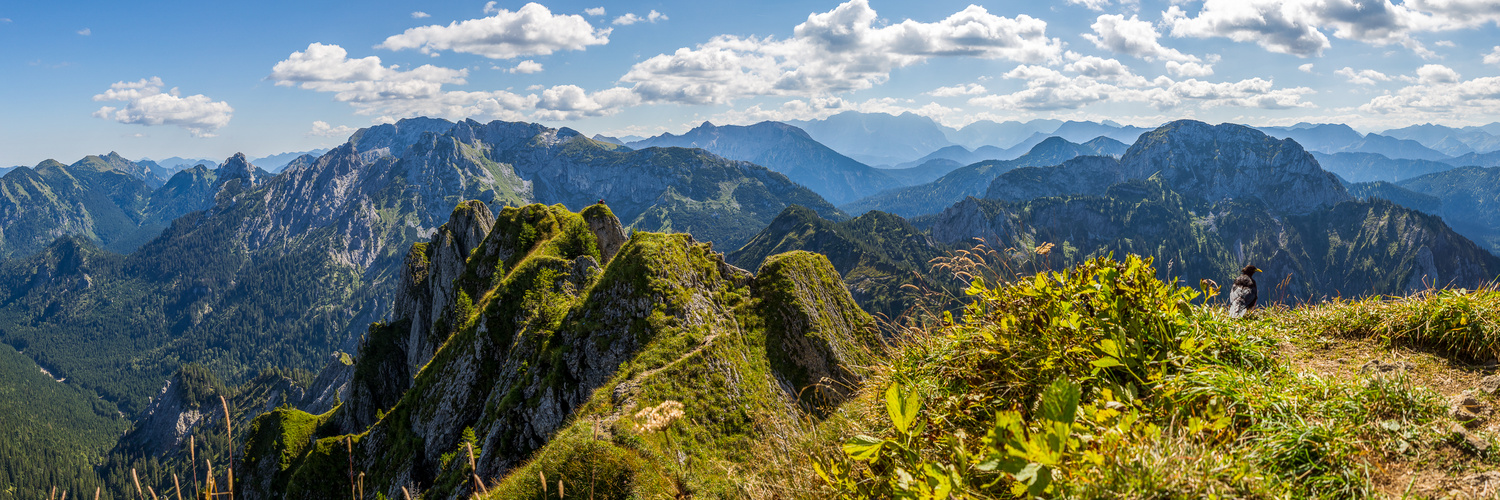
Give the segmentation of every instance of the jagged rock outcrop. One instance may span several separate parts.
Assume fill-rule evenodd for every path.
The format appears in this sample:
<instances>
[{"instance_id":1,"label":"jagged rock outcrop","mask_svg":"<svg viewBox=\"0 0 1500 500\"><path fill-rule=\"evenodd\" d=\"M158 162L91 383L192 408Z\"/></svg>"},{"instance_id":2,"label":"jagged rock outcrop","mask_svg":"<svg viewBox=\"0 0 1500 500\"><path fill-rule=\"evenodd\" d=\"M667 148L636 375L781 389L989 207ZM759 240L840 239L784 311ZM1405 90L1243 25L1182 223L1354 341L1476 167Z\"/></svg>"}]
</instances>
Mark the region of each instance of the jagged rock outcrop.
<instances>
[{"instance_id":1,"label":"jagged rock outcrop","mask_svg":"<svg viewBox=\"0 0 1500 500\"><path fill-rule=\"evenodd\" d=\"M347 389L342 397L344 402L336 416L335 423L343 432L354 433L377 422L384 411L395 406L403 394L411 387L412 371L409 367L407 357L403 356L411 330L409 326L410 318L388 324L382 323L373 324L360 344L358 358L362 361L357 364L348 380Z\"/></svg>"},{"instance_id":2,"label":"jagged rock outcrop","mask_svg":"<svg viewBox=\"0 0 1500 500\"><path fill-rule=\"evenodd\" d=\"M603 261L607 262L615 255L628 239L628 235L618 219L603 204L591 206L580 213L589 226L590 230L598 241L599 248Z\"/></svg>"},{"instance_id":3,"label":"jagged rock outcrop","mask_svg":"<svg viewBox=\"0 0 1500 500\"><path fill-rule=\"evenodd\" d=\"M137 420L133 430L120 440L121 446L136 448L151 456L161 456L175 451L184 445L188 437L210 412L218 408L203 407L202 401L189 401L183 397L181 374L176 374L167 380L160 391L143 413L143 417Z\"/></svg>"},{"instance_id":4,"label":"jagged rock outcrop","mask_svg":"<svg viewBox=\"0 0 1500 500\"><path fill-rule=\"evenodd\" d=\"M334 353L329 356L327 362L314 379L302 398L296 403L296 407L314 415L321 415L333 409L349 397L348 385L354 374L354 368L352 360L346 353Z\"/></svg>"},{"instance_id":5,"label":"jagged rock outcrop","mask_svg":"<svg viewBox=\"0 0 1500 500\"><path fill-rule=\"evenodd\" d=\"M468 256L483 243L495 224L494 215L484 203L472 200L460 204L454 209L448 222L438 229L428 244L414 246L408 254L391 317L393 323L405 320L408 328L401 351L405 353L407 368L406 373L414 373L428 361L449 332L447 326L455 323L450 308L460 290L455 282L466 272Z\"/></svg>"}]
</instances>

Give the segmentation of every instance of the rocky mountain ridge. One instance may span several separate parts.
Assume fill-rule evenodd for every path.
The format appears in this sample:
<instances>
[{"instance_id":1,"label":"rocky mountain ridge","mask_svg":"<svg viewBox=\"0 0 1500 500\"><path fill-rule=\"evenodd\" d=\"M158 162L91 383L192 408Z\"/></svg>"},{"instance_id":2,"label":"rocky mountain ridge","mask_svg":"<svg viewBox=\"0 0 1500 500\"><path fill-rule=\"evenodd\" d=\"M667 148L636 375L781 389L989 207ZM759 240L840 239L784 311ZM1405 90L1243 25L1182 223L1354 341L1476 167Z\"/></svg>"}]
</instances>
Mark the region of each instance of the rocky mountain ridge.
<instances>
[{"instance_id":1,"label":"rocky mountain ridge","mask_svg":"<svg viewBox=\"0 0 1500 500\"><path fill-rule=\"evenodd\" d=\"M671 423L641 416L661 408L693 417L678 422L679 435L708 440L681 459L689 470L707 470L715 458L731 456L761 433L748 420L817 418L817 409L848 396L840 391L799 390L826 379L852 382L850 369L876 342L871 321L852 301L825 258L804 252L768 260L757 276L724 263L723 257L689 236L637 232L626 240L622 226L605 205L593 205L578 214L559 206L510 207L491 217L483 203L460 206L442 232L410 252L408 270L426 275L409 279L392 322L375 325L366 336L344 405L320 416L283 408L258 418L245 451L246 476L238 494L247 498L321 498L341 488L314 473L329 463L344 463L343 442L352 442L355 466L367 474L367 487L391 497L412 486L431 498L458 498L474 494L473 473L483 477L570 477L570 489L651 496L726 487L710 474L689 474L679 483L658 481L655 460L640 460L637 454L661 452L668 444L646 429ZM592 482L554 469L591 460L607 460ZM473 448L477 470L452 455ZM429 361L421 360L435 339L440 346ZM441 249L470 246L476 249L467 255ZM413 378L404 370L413 364L423 365ZM621 446L622 439L636 439L636 448Z\"/></svg>"}]
</instances>

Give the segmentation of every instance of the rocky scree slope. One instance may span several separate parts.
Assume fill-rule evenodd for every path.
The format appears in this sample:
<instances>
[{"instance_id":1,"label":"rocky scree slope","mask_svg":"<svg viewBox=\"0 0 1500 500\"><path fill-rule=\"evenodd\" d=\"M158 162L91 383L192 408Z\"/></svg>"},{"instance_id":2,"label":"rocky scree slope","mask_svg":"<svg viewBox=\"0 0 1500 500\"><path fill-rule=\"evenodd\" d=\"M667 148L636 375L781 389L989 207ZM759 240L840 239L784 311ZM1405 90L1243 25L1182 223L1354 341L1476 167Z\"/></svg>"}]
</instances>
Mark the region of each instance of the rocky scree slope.
<instances>
[{"instance_id":1,"label":"rocky scree slope","mask_svg":"<svg viewBox=\"0 0 1500 500\"><path fill-rule=\"evenodd\" d=\"M872 319L856 306L825 257L800 251L768 258L758 275L736 268L691 235L638 232L628 237L608 206L594 205L576 214L559 205L507 208L492 217L484 204L464 204L430 242L412 247L393 320L370 326L342 405L320 416L282 407L255 420L244 454L244 478L237 494L245 498L323 498L347 492L348 485L329 478L344 470L348 445L368 489L395 498L404 486L429 498L464 498L475 493L474 474L491 481L491 493L509 497L539 494L538 476L564 482L568 492L592 491L605 498L728 494L743 485L722 473L722 463L743 462L745 450L773 427L815 418L848 396L860 377L856 369L880 348ZM478 470L468 468L470 447Z\"/></svg>"}]
</instances>

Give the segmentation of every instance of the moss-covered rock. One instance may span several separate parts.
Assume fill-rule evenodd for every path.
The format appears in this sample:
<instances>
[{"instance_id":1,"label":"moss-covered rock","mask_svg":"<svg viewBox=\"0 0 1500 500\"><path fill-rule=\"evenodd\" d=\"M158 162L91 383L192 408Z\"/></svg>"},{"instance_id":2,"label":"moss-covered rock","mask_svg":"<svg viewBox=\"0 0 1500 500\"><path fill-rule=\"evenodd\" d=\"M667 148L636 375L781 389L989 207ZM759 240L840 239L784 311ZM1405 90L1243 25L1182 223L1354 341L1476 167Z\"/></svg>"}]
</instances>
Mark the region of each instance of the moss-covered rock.
<instances>
[{"instance_id":1,"label":"moss-covered rock","mask_svg":"<svg viewBox=\"0 0 1500 500\"><path fill-rule=\"evenodd\" d=\"M766 351L778 375L792 383L802 404L809 409L816 411L834 406L843 401L859 387L862 378L852 369L872 362L880 346L874 320L857 306L826 257L806 251L797 251L773 256L762 265L754 283L754 293L760 304L760 313L766 320Z\"/></svg>"}]
</instances>

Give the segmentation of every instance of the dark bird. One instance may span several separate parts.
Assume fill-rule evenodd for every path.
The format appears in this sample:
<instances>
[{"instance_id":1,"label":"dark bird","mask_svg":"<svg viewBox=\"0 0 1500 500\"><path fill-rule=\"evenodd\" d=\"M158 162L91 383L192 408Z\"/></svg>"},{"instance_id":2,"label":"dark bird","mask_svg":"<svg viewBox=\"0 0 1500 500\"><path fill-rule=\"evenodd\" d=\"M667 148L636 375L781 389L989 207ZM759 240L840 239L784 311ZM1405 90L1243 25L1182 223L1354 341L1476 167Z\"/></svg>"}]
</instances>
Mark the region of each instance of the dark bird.
<instances>
[{"instance_id":1,"label":"dark bird","mask_svg":"<svg viewBox=\"0 0 1500 500\"><path fill-rule=\"evenodd\" d=\"M1242 274L1235 279L1230 295L1229 315L1234 318L1241 318L1256 306L1258 295L1257 285L1253 275L1261 270L1252 265L1243 268Z\"/></svg>"}]
</instances>

